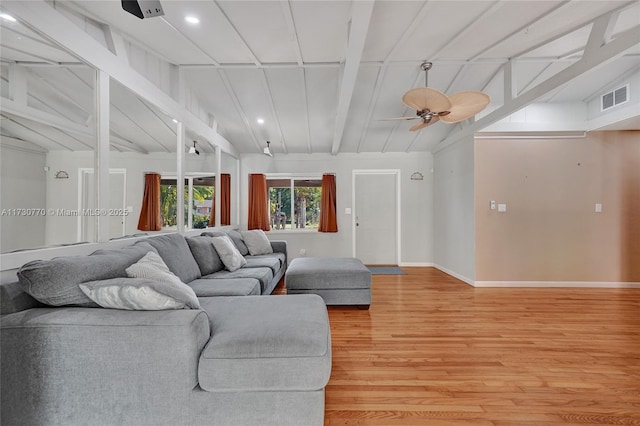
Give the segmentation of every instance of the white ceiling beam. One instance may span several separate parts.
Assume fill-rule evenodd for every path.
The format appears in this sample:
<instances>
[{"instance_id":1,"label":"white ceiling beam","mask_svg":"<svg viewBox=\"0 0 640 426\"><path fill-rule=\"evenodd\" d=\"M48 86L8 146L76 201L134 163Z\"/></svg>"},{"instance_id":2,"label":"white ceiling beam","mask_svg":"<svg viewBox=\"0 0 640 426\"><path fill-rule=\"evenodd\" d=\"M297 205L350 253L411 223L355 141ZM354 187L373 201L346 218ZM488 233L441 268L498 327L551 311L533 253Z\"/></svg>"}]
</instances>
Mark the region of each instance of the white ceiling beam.
<instances>
[{"instance_id":1,"label":"white ceiling beam","mask_svg":"<svg viewBox=\"0 0 640 426\"><path fill-rule=\"evenodd\" d=\"M239 155L237 149L192 113L179 105L168 95L100 44L94 40L48 3L41 0L25 2L8 2L2 6L31 29L64 48L90 65L104 71L121 84L158 107L161 111L183 123L190 129L208 139L213 143L220 146L222 150L237 158Z\"/></svg>"},{"instance_id":2,"label":"white ceiling beam","mask_svg":"<svg viewBox=\"0 0 640 426\"><path fill-rule=\"evenodd\" d=\"M352 2L351 24L346 53L344 71L342 75L342 80L339 98L336 111L336 116L331 153L335 155L339 152L349 108L356 82L360 63L364 47L375 2L371 0L361 0Z\"/></svg>"},{"instance_id":3,"label":"white ceiling beam","mask_svg":"<svg viewBox=\"0 0 640 426\"><path fill-rule=\"evenodd\" d=\"M10 99L1 96L1 109L3 112L21 117L46 125L63 130L70 131L78 134L89 135L94 135L90 128L67 119L50 114L29 106L18 103Z\"/></svg>"},{"instance_id":4,"label":"white ceiling beam","mask_svg":"<svg viewBox=\"0 0 640 426\"><path fill-rule=\"evenodd\" d=\"M293 48L295 56L296 56L297 66L303 66L303 58L296 27L291 8L291 4L289 0L280 0L281 8L283 12L289 33L290 42Z\"/></svg>"},{"instance_id":5,"label":"white ceiling beam","mask_svg":"<svg viewBox=\"0 0 640 426\"><path fill-rule=\"evenodd\" d=\"M7 135L3 133L4 134L0 134L0 145L4 147L25 152L41 154L45 154L50 151L41 146L25 140L15 137Z\"/></svg>"},{"instance_id":6,"label":"white ceiling beam","mask_svg":"<svg viewBox=\"0 0 640 426\"><path fill-rule=\"evenodd\" d=\"M504 73L504 85L503 89L504 103L509 102L517 96L517 85L515 73L515 63L511 60L503 65Z\"/></svg>"},{"instance_id":7,"label":"white ceiling beam","mask_svg":"<svg viewBox=\"0 0 640 426\"><path fill-rule=\"evenodd\" d=\"M435 147L434 152L437 152L458 141L463 138L471 136L476 132L481 130L487 126L508 116L550 92L569 82L579 76L597 67L605 64L620 56L627 50L640 43L640 24L620 34L610 42L596 49L591 49L578 61L526 92L506 103L497 109L457 132L448 136ZM598 31L596 28L591 31Z\"/></svg>"}]
</instances>

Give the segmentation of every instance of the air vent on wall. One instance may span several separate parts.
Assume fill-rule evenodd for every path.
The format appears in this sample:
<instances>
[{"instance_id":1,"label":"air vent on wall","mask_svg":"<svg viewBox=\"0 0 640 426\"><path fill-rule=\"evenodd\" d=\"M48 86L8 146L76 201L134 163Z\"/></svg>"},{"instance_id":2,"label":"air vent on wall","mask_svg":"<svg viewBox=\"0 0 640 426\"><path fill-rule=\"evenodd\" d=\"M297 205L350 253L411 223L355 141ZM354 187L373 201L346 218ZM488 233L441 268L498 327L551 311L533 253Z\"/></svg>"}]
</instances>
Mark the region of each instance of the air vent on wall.
<instances>
[{"instance_id":1,"label":"air vent on wall","mask_svg":"<svg viewBox=\"0 0 640 426\"><path fill-rule=\"evenodd\" d=\"M601 96L601 111L604 111L624 103L628 101L628 85L623 86L610 92L606 93Z\"/></svg>"}]
</instances>

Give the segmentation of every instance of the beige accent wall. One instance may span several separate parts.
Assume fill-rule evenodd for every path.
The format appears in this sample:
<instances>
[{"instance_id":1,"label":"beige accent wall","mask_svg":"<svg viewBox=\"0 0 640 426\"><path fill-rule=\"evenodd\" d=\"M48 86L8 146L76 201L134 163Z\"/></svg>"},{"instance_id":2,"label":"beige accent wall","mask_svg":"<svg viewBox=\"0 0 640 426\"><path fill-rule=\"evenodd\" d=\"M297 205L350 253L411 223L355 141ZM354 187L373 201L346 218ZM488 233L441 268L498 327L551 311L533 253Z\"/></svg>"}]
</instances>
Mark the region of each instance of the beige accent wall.
<instances>
[{"instance_id":1,"label":"beige accent wall","mask_svg":"<svg viewBox=\"0 0 640 426\"><path fill-rule=\"evenodd\" d=\"M640 282L640 131L618 131L614 132L590 132L585 139L475 139L476 281L567 281L590 282ZM490 209L490 200L507 205L507 211L503 213ZM602 203L602 213L595 213L595 203Z\"/></svg>"}]
</instances>

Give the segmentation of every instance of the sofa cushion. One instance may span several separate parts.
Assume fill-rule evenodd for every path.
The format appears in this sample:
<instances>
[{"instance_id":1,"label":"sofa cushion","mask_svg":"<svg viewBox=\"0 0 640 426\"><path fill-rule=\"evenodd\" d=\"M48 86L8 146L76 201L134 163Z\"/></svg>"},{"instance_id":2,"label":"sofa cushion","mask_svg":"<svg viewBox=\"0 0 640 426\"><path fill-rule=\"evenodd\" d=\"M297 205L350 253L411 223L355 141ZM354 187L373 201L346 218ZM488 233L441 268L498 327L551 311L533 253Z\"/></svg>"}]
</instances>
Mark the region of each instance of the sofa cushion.
<instances>
[{"instance_id":1,"label":"sofa cushion","mask_svg":"<svg viewBox=\"0 0 640 426\"><path fill-rule=\"evenodd\" d=\"M188 283L198 297L236 296L261 295L261 287L258 279L250 278L232 278L228 279L224 278L215 278L215 273L213 276L205 277L198 279Z\"/></svg>"},{"instance_id":2,"label":"sofa cushion","mask_svg":"<svg viewBox=\"0 0 640 426\"><path fill-rule=\"evenodd\" d=\"M192 254L188 244L183 236L176 233L147 238L149 239L142 240L154 247L171 272L178 276L182 282L187 283L193 280L201 277L200 269Z\"/></svg>"},{"instance_id":3,"label":"sofa cushion","mask_svg":"<svg viewBox=\"0 0 640 426\"><path fill-rule=\"evenodd\" d=\"M286 295L274 297L254 296L219 298L209 298L201 300L201 306L209 315L212 334L211 339L201 354L198 371L199 383L202 388L210 392L263 391L306 391L323 389L327 384L331 371L331 338L326 306L320 297L315 295Z\"/></svg>"},{"instance_id":4,"label":"sofa cushion","mask_svg":"<svg viewBox=\"0 0 640 426\"><path fill-rule=\"evenodd\" d=\"M273 272L270 268L266 267L248 268L244 267L234 271L228 271L226 270L220 271L212 275L203 277L204 278L208 278L210 277L215 279L222 278L226 279L231 278L253 278L259 280L261 289L261 294L263 294L274 276Z\"/></svg>"},{"instance_id":5,"label":"sofa cushion","mask_svg":"<svg viewBox=\"0 0 640 426\"><path fill-rule=\"evenodd\" d=\"M203 232L201 235L214 237L227 235L229 236L240 253L244 256L249 254L249 251L247 247L242 238L242 235L236 230L227 230L225 231L211 231Z\"/></svg>"},{"instance_id":6,"label":"sofa cushion","mask_svg":"<svg viewBox=\"0 0 640 426\"><path fill-rule=\"evenodd\" d=\"M281 269L282 263L277 254L270 254L272 255L250 256L245 256L246 263L245 268L267 267L271 269L274 275Z\"/></svg>"},{"instance_id":7,"label":"sofa cushion","mask_svg":"<svg viewBox=\"0 0 640 426\"><path fill-rule=\"evenodd\" d=\"M186 239L192 254L198 265L202 276L208 275L218 271L224 269L224 265L213 245L212 237L206 236L197 236L186 238Z\"/></svg>"},{"instance_id":8,"label":"sofa cushion","mask_svg":"<svg viewBox=\"0 0 640 426\"><path fill-rule=\"evenodd\" d=\"M273 253L273 249L264 231L260 229L254 229L256 230L241 231L242 238L248 249L250 255L263 255Z\"/></svg>"},{"instance_id":9,"label":"sofa cushion","mask_svg":"<svg viewBox=\"0 0 640 426\"><path fill-rule=\"evenodd\" d=\"M150 244L141 242L137 244L119 249L110 250L100 249L89 255L60 257L49 260L38 260L30 262L21 267L17 274L21 285L26 292L34 298L44 304L55 306L73 305L78 306L95 307L99 306L83 293L79 286L80 283L91 281L127 277L126 268L137 261L150 251L156 251Z\"/></svg>"},{"instance_id":10,"label":"sofa cushion","mask_svg":"<svg viewBox=\"0 0 640 426\"><path fill-rule=\"evenodd\" d=\"M224 236L213 237L212 242L222 261L228 271L234 271L246 265L246 261L231 240L227 235L222 235Z\"/></svg>"},{"instance_id":11,"label":"sofa cushion","mask_svg":"<svg viewBox=\"0 0 640 426\"><path fill-rule=\"evenodd\" d=\"M103 308L130 310L159 310L191 308L196 310L200 307L197 297L191 288L182 283L178 285L172 283L140 278L116 278L108 280L93 281L80 284L81 290L90 298Z\"/></svg>"}]
</instances>

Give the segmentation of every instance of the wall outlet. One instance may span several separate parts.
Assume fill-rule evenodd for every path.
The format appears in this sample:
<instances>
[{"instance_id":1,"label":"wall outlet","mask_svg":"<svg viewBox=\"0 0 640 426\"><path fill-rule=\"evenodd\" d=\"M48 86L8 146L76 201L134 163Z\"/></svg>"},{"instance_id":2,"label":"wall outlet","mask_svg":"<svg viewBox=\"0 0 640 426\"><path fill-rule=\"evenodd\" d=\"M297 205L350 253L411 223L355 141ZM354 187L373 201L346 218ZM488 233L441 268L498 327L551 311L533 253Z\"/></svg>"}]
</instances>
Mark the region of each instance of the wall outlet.
<instances>
[{"instance_id":1,"label":"wall outlet","mask_svg":"<svg viewBox=\"0 0 640 426\"><path fill-rule=\"evenodd\" d=\"M600 203L596 203L595 206L595 212L597 213L601 213L602 211L602 204Z\"/></svg>"},{"instance_id":2,"label":"wall outlet","mask_svg":"<svg viewBox=\"0 0 640 426\"><path fill-rule=\"evenodd\" d=\"M300 248L299 253L301 257L305 257L306 255L306 249L301 249Z\"/></svg>"},{"instance_id":3,"label":"wall outlet","mask_svg":"<svg viewBox=\"0 0 640 426\"><path fill-rule=\"evenodd\" d=\"M490 208L491 210L495 210L496 208L496 202L495 200L491 200L490 203Z\"/></svg>"}]
</instances>

